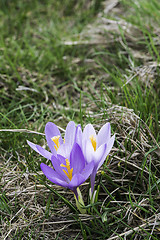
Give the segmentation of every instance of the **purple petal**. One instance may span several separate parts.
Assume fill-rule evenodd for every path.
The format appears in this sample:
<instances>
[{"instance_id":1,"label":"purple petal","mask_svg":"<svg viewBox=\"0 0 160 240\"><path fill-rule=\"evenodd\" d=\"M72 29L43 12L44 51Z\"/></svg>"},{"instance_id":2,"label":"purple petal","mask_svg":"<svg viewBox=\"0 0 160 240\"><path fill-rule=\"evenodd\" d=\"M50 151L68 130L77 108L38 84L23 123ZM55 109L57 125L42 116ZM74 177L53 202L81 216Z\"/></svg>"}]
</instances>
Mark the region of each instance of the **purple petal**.
<instances>
[{"instance_id":1,"label":"purple petal","mask_svg":"<svg viewBox=\"0 0 160 240\"><path fill-rule=\"evenodd\" d=\"M87 124L84 129L83 132L83 139L84 139L88 140L90 136L92 136L93 135L96 139L96 132L93 126L91 125L93 124Z\"/></svg>"},{"instance_id":2,"label":"purple petal","mask_svg":"<svg viewBox=\"0 0 160 240\"><path fill-rule=\"evenodd\" d=\"M58 160L62 163L60 164L64 164L65 166L66 163L65 159L67 159L65 157L58 154L57 155ZM52 161L52 158L51 159Z\"/></svg>"},{"instance_id":3,"label":"purple petal","mask_svg":"<svg viewBox=\"0 0 160 240\"><path fill-rule=\"evenodd\" d=\"M97 170L95 167L90 177L91 185L91 192L93 195L94 190L95 178L97 171Z\"/></svg>"},{"instance_id":4,"label":"purple petal","mask_svg":"<svg viewBox=\"0 0 160 240\"><path fill-rule=\"evenodd\" d=\"M97 141L98 145L97 147L98 147L103 144L105 143L109 143L108 142L111 136L111 130L110 123L105 123L107 124L103 125L99 132L97 136L98 142Z\"/></svg>"},{"instance_id":5,"label":"purple petal","mask_svg":"<svg viewBox=\"0 0 160 240\"><path fill-rule=\"evenodd\" d=\"M59 155L56 156L58 157L52 156L51 160L52 162L52 164L55 170L61 177L64 181L68 181L68 177L67 176L64 172L63 169L67 170L59 165L63 164L66 165L65 158Z\"/></svg>"},{"instance_id":6,"label":"purple petal","mask_svg":"<svg viewBox=\"0 0 160 240\"><path fill-rule=\"evenodd\" d=\"M83 171L81 173L82 177L83 175L86 181L91 174L93 170L94 166L94 161L93 161L91 162L90 163L86 165L85 169L83 169Z\"/></svg>"},{"instance_id":7,"label":"purple petal","mask_svg":"<svg viewBox=\"0 0 160 240\"><path fill-rule=\"evenodd\" d=\"M51 160L52 154L48 151L41 147L42 146L37 145L37 148L40 154L46 158L50 160Z\"/></svg>"},{"instance_id":8,"label":"purple petal","mask_svg":"<svg viewBox=\"0 0 160 240\"><path fill-rule=\"evenodd\" d=\"M70 121L67 126L66 128L65 137L65 143L70 144L72 146L75 140L75 134L76 130L75 123L72 121Z\"/></svg>"},{"instance_id":9,"label":"purple petal","mask_svg":"<svg viewBox=\"0 0 160 240\"><path fill-rule=\"evenodd\" d=\"M76 129L75 138L75 142L79 144L80 148L82 145L82 130L80 125L78 125Z\"/></svg>"},{"instance_id":10,"label":"purple petal","mask_svg":"<svg viewBox=\"0 0 160 240\"><path fill-rule=\"evenodd\" d=\"M45 133L47 142L50 149L53 154L56 155L55 144L52 140L51 138L55 136L60 136L59 143L62 144L63 142L60 132L58 128L54 123L50 122L48 122L45 127Z\"/></svg>"},{"instance_id":11,"label":"purple petal","mask_svg":"<svg viewBox=\"0 0 160 240\"><path fill-rule=\"evenodd\" d=\"M73 175L74 175L81 172L84 169L85 165L85 159L83 155L82 151L80 147L76 142L73 146L70 156L70 168L73 168Z\"/></svg>"},{"instance_id":12,"label":"purple petal","mask_svg":"<svg viewBox=\"0 0 160 240\"><path fill-rule=\"evenodd\" d=\"M85 180L84 176L83 176L80 174L75 174L72 179L69 183L69 184L68 188L72 190L73 192L75 188L76 188L84 182Z\"/></svg>"},{"instance_id":13,"label":"purple petal","mask_svg":"<svg viewBox=\"0 0 160 240\"><path fill-rule=\"evenodd\" d=\"M68 183L64 181L58 173L54 170L45 164L43 163L42 162L40 166L41 168L41 169L47 178L52 182L60 186L64 187L68 187Z\"/></svg>"},{"instance_id":14,"label":"purple petal","mask_svg":"<svg viewBox=\"0 0 160 240\"><path fill-rule=\"evenodd\" d=\"M33 143L27 140L28 145L34 150L41 155L46 158L50 160L51 160L52 154L51 153L40 146Z\"/></svg>"},{"instance_id":15,"label":"purple petal","mask_svg":"<svg viewBox=\"0 0 160 240\"><path fill-rule=\"evenodd\" d=\"M113 146L115 138L115 135L113 135L110 139L107 145L107 147L102 159L101 160L98 165L97 169L99 169L105 160L107 156L111 150Z\"/></svg>"}]
</instances>

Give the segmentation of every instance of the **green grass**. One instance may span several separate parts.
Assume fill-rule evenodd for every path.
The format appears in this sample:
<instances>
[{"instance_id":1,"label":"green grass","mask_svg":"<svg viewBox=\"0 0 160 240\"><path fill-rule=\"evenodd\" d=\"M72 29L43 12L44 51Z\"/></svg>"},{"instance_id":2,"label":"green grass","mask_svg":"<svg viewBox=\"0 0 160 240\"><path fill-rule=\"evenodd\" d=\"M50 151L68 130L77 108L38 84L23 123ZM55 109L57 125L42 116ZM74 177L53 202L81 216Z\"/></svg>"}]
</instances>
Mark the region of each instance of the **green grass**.
<instances>
[{"instance_id":1,"label":"green grass","mask_svg":"<svg viewBox=\"0 0 160 240\"><path fill-rule=\"evenodd\" d=\"M45 1L29 0L17 1L1 0L0 5L0 91L1 98L0 105L0 158L0 235L2 239L134 239L156 240L160 238L159 206L160 176L159 163L160 149L159 145L160 139L160 83L159 70L160 58L159 54L160 50L159 38L160 4L158 0L126 1L122 0L106 13L108 1L99 1L95 0L81 1L66 0L60 1L51 0ZM45 137L27 130L44 133L45 124L50 120L64 129L70 120L80 123L83 127L88 123L92 123L98 131L108 120L112 125L112 134L116 133L116 140L112 151L96 177L96 187L99 191L97 200L94 204L90 204L88 193L90 185L88 181L80 187L84 198L87 214L81 215L76 208L75 200L72 193L47 181L40 168L40 162L50 164L47 160L31 150L25 140L29 140L42 146L46 145Z\"/></svg>"}]
</instances>

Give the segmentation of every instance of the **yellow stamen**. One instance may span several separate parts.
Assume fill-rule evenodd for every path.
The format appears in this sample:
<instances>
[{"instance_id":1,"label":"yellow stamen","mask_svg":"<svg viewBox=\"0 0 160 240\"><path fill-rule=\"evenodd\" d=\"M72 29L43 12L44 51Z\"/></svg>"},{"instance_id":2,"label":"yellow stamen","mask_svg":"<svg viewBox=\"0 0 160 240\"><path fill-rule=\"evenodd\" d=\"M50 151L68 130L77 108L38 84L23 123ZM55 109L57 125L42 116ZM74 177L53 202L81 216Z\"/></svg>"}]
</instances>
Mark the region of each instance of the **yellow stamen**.
<instances>
[{"instance_id":1,"label":"yellow stamen","mask_svg":"<svg viewBox=\"0 0 160 240\"><path fill-rule=\"evenodd\" d=\"M96 141L96 137L95 139L94 135L92 135L88 138L90 138L92 145L94 149L95 152L96 150L96 143L97 145Z\"/></svg>"},{"instance_id":2,"label":"yellow stamen","mask_svg":"<svg viewBox=\"0 0 160 240\"><path fill-rule=\"evenodd\" d=\"M70 163L68 159L65 159L66 162L66 165L62 164L59 166L67 168L67 171L63 169L63 172L67 175L68 178L69 178L70 182L72 178L73 168L72 169L70 169ZM68 172L67 172L68 171Z\"/></svg>"},{"instance_id":3,"label":"yellow stamen","mask_svg":"<svg viewBox=\"0 0 160 240\"><path fill-rule=\"evenodd\" d=\"M54 143L55 143L55 146L54 146L56 150L57 151L60 146L59 140L60 136L60 135L56 136L55 136L51 138Z\"/></svg>"}]
</instances>

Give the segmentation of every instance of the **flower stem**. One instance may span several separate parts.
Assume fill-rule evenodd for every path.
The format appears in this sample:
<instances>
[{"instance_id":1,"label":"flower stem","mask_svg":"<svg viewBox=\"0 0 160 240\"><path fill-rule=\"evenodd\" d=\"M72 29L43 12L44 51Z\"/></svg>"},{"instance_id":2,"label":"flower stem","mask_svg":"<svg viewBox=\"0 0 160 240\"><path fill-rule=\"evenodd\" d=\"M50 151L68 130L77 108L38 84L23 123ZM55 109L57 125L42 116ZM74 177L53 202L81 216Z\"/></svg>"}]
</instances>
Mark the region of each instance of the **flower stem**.
<instances>
[{"instance_id":1,"label":"flower stem","mask_svg":"<svg viewBox=\"0 0 160 240\"><path fill-rule=\"evenodd\" d=\"M85 214L86 213L86 209L83 208L85 207L84 202L82 196L82 195L79 188L77 188L75 192L74 190L74 196L76 201L76 205L78 209L80 212L80 213Z\"/></svg>"}]
</instances>

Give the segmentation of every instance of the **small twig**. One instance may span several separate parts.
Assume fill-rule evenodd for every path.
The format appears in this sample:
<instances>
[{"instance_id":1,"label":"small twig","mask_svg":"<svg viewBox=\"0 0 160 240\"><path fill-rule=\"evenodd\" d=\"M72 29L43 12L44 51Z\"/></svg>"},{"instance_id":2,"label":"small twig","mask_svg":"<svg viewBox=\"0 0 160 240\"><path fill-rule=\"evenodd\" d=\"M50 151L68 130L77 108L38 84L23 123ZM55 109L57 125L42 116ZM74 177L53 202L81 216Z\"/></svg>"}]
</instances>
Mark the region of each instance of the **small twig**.
<instances>
[{"instance_id":1,"label":"small twig","mask_svg":"<svg viewBox=\"0 0 160 240\"><path fill-rule=\"evenodd\" d=\"M107 240L111 240L118 239L123 236L127 237L128 236L134 232L140 231L144 230L142 229L148 225L149 226L153 225L150 223L145 223L141 225L130 230L118 235L119 236L114 236L112 237L107 239ZM160 225L160 222L156 222L158 223L154 224L154 228L155 226L156 225Z\"/></svg>"},{"instance_id":2,"label":"small twig","mask_svg":"<svg viewBox=\"0 0 160 240\"><path fill-rule=\"evenodd\" d=\"M118 235L119 236L115 236L107 239L108 240L112 240L117 239L123 236L125 236L125 237L130 235L130 234L139 230L142 230L139 228L142 228L146 226L148 224L146 223L143 224L128 231Z\"/></svg>"},{"instance_id":3,"label":"small twig","mask_svg":"<svg viewBox=\"0 0 160 240\"><path fill-rule=\"evenodd\" d=\"M20 132L27 133L32 133L42 135L46 135L44 134L39 132L33 131L26 129L0 129L0 132L18 132L22 133Z\"/></svg>"},{"instance_id":4,"label":"small twig","mask_svg":"<svg viewBox=\"0 0 160 240\"><path fill-rule=\"evenodd\" d=\"M62 224L73 223L71 224L76 223L75 220L65 220L63 221L58 221L50 222L36 223L39 225L49 225ZM89 221L96 218L101 218L98 216L93 216L95 217L81 218L82 223L84 221ZM21 227L25 227L29 225L25 224L23 225L21 225ZM35 222L34 224L36 224Z\"/></svg>"},{"instance_id":5,"label":"small twig","mask_svg":"<svg viewBox=\"0 0 160 240\"><path fill-rule=\"evenodd\" d=\"M45 136L45 134L43 133L38 132L26 129L0 129L0 132L18 132L22 133L20 132L27 133L31 133ZM62 128L58 126L57 126L61 131L65 132L66 131Z\"/></svg>"}]
</instances>

